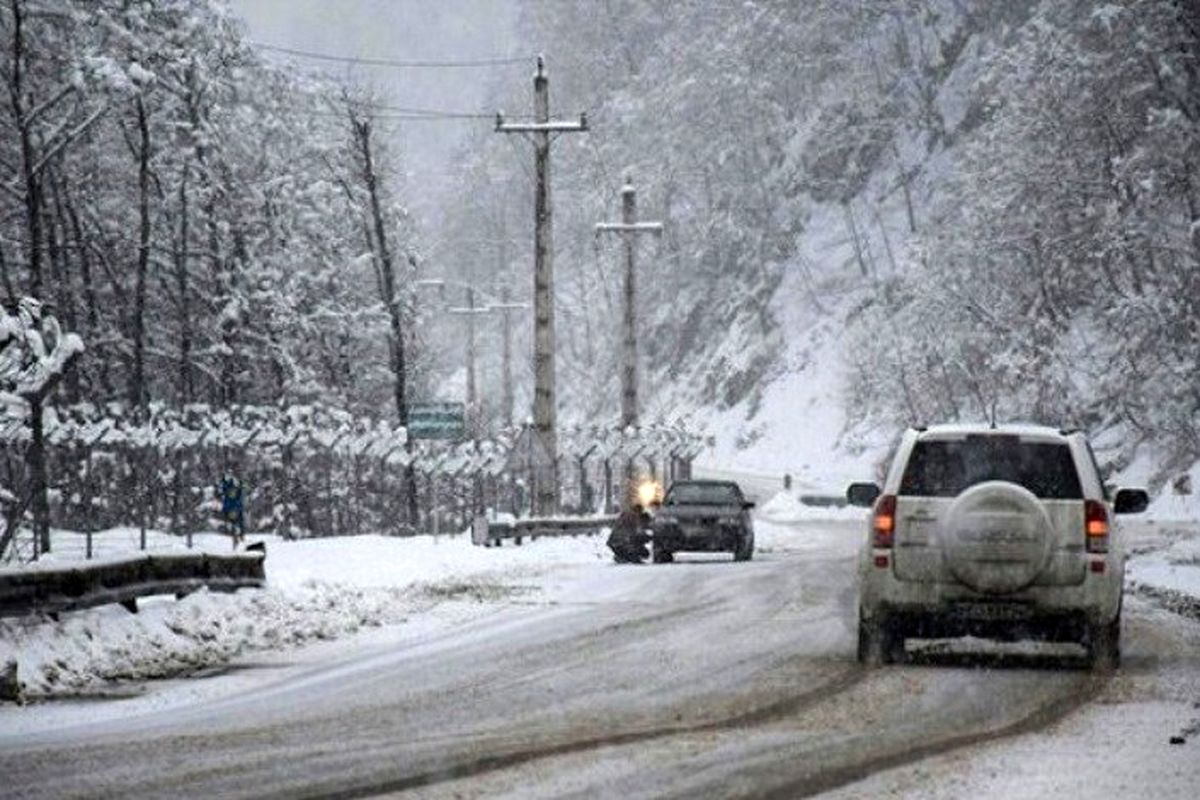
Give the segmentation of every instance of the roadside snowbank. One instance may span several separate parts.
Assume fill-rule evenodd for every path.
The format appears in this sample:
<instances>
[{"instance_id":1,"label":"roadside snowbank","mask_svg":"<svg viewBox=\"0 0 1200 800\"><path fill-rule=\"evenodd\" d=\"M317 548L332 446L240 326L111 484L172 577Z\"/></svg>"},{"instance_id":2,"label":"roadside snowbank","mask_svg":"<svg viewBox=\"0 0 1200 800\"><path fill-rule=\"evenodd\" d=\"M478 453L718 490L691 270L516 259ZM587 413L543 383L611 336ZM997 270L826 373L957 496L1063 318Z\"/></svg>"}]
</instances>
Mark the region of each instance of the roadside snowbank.
<instances>
[{"instance_id":1,"label":"roadside snowbank","mask_svg":"<svg viewBox=\"0 0 1200 800\"><path fill-rule=\"evenodd\" d=\"M780 492L758 508L758 519L773 523L784 524L813 521L852 521L865 520L867 512L861 508L846 506L842 507L832 506L814 506L803 503L794 494L787 492Z\"/></svg>"},{"instance_id":2,"label":"roadside snowbank","mask_svg":"<svg viewBox=\"0 0 1200 800\"><path fill-rule=\"evenodd\" d=\"M292 587L317 580L360 587L405 587L420 583L433 583L459 577L479 575L509 578L522 574L531 574L560 566L607 561L611 555L604 543L605 536L542 538L519 547L510 544L499 548L487 548L473 545L469 536L396 538L376 535L302 540L268 548L267 573L271 586Z\"/></svg>"},{"instance_id":3,"label":"roadside snowbank","mask_svg":"<svg viewBox=\"0 0 1200 800\"><path fill-rule=\"evenodd\" d=\"M818 507L805 505L789 492L780 492L758 508L755 520L756 551L765 554L827 550L849 554L854 552L858 545L857 529L843 524L827 524L862 521L865 527L866 512L859 508Z\"/></svg>"},{"instance_id":4,"label":"roadside snowbank","mask_svg":"<svg viewBox=\"0 0 1200 800\"><path fill-rule=\"evenodd\" d=\"M0 621L0 662L16 659L25 691L32 696L62 696L94 694L115 681L161 678L222 664L244 651L290 647L311 641L335 639L368 627L399 621L420 599L395 589L384 593L315 582L301 591L264 590L227 595L198 592L177 602L167 597L145 601L136 616L115 605L62 615L58 621L43 616Z\"/></svg>"},{"instance_id":5,"label":"roadside snowbank","mask_svg":"<svg viewBox=\"0 0 1200 800\"><path fill-rule=\"evenodd\" d=\"M286 542L264 536L267 548L267 589L227 594L199 592L181 600L153 598L143 602L136 616L116 605L64 614L57 621L45 616L0 620L0 665L14 659L29 697L101 694L115 682L168 677L219 665L244 652L279 649L346 636L367 628L396 623L440 603L498 601L534 589L538 575L562 566L596 563L609 557L601 536L542 540L524 547L480 548L464 536L395 538L371 535ZM128 542L128 530L98 533L93 544L108 558L120 557L114 542ZM229 539L212 534L195 537L198 548L229 553ZM61 565L73 560L66 548L40 563Z\"/></svg>"},{"instance_id":6,"label":"roadside snowbank","mask_svg":"<svg viewBox=\"0 0 1200 800\"><path fill-rule=\"evenodd\" d=\"M1133 581L1191 595L1200 599L1200 537L1193 536L1176 542L1166 549L1138 556L1130 560L1127 569L1128 578Z\"/></svg>"},{"instance_id":7,"label":"roadside snowbank","mask_svg":"<svg viewBox=\"0 0 1200 800\"><path fill-rule=\"evenodd\" d=\"M1193 530L1184 538L1178 539L1168 547L1135 556L1128 561L1126 571L1126 584L1132 592L1168 610L1200 621L1200 536Z\"/></svg>"},{"instance_id":8,"label":"roadside snowbank","mask_svg":"<svg viewBox=\"0 0 1200 800\"><path fill-rule=\"evenodd\" d=\"M1198 462L1189 472L1178 475L1174 480L1165 485L1157 496L1153 498L1150 506L1146 513L1147 518L1159 521L1200 521L1200 466Z\"/></svg>"}]
</instances>

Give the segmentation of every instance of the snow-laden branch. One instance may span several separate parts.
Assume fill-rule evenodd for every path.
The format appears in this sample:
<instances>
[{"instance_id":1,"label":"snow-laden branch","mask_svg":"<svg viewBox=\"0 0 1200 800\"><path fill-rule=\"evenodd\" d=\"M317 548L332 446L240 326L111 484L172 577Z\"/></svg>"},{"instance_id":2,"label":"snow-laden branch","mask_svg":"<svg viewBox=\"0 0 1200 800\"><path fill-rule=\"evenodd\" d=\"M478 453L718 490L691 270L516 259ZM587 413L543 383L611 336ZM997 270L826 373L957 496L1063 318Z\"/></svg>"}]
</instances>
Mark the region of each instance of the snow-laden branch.
<instances>
[{"instance_id":1,"label":"snow-laden branch","mask_svg":"<svg viewBox=\"0 0 1200 800\"><path fill-rule=\"evenodd\" d=\"M9 409L43 399L61 378L70 364L84 352L84 344L77 334L63 332L55 316L42 313L41 302L27 296L20 301L15 313L0 312L0 404Z\"/></svg>"}]
</instances>

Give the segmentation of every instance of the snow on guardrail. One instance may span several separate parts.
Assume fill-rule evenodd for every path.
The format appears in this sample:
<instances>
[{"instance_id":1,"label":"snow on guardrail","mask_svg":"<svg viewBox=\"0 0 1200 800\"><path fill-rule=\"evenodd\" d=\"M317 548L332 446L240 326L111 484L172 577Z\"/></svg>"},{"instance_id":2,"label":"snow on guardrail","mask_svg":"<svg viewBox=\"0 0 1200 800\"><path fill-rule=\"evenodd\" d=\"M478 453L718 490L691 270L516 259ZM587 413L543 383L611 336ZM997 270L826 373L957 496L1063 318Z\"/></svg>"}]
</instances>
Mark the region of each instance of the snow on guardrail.
<instances>
[{"instance_id":1,"label":"snow on guardrail","mask_svg":"<svg viewBox=\"0 0 1200 800\"><path fill-rule=\"evenodd\" d=\"M185 595L203 588L218 591L234 591L241 588L260 587L265 583L264 565L265 553L222 555L195 553L136 556L69 566L49 566L30 569L0 571L0 617L23 616L32 613L55 613L89 608L114 603L120 603L135 611L137 598L155 595Z\"/></svg>"}]
</instances>

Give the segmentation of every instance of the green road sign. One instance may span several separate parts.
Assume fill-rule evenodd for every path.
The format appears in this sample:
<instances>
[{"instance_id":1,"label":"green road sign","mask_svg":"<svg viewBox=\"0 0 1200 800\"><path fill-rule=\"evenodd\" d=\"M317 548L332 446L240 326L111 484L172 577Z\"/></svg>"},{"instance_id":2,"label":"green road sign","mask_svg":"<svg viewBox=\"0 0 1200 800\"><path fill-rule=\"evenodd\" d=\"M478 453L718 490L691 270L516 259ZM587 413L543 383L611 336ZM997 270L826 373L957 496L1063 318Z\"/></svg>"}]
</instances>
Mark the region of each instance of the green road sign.
<instances>
[{"instance_id":1,"label":"green road sign","mask_svg":"<svg viewBox=\"0 0 1200 800\"><path fill-rule=\"evenodd\" d=\"M466 432L464 404L452 402L414 404L410 409L408 432L413 439L430 439L453 440L465 438Z\"/></svg>"}]
</instances>

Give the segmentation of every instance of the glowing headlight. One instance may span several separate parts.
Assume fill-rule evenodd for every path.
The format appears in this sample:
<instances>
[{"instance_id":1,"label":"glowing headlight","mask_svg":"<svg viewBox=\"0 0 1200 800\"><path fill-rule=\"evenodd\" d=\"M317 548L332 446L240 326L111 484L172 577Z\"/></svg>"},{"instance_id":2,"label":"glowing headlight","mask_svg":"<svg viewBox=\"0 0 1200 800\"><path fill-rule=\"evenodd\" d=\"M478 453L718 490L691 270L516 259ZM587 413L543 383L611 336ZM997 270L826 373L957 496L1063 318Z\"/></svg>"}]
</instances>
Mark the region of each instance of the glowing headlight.
<instances>
[{"instance_id":1,"label":"glowing headlight","mask_svg":"<svg viewBox=\"0 0 1200 800\"><path fill-rule=\"evenodd\" d=\"M661 485L652 480L642 482L638 485L637 490L638 501L643 507L647 507L656 502L661 500L663 492Z\"/></svg>"}]
</instances>

